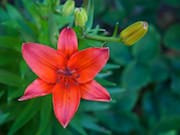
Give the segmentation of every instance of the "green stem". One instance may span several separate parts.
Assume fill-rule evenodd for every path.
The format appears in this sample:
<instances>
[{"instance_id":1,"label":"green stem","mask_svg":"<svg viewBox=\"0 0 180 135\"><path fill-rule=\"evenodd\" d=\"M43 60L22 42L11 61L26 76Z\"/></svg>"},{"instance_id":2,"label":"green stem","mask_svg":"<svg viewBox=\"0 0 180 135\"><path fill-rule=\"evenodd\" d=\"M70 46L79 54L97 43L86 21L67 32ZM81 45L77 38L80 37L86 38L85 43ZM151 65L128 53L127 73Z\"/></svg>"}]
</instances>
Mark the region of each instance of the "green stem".
<instances>
[{"instance_id":1,"label":"green stem","mask_svg":"<svg viewBox=\"0 0 180 135\"><path fill-rule=\"evenodd\" d=\"M116 36L118 32L119 23L118 21L115 25L114 31L112 36L115 37Z\"/></svg>"},{"instance_id":2,"label":"green stem","mask_svg":"<svg viewBox=\"0 0 180 135\"><path fill-rule=\"evenodd\" d=\"M116 37L110 37L95 35L85 35L85 38L93 40L103 41L110 42L121 42L121 39Z\"/></svg>"}]
</instances>

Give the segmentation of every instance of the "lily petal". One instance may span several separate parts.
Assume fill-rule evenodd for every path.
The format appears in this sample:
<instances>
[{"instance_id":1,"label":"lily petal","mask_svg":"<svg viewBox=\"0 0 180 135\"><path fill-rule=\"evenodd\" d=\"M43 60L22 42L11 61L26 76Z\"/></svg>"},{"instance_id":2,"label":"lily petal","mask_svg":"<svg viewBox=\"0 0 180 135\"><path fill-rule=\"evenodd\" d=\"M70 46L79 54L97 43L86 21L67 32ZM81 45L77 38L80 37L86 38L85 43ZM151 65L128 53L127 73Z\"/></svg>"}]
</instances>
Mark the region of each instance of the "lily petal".
<instances>
[{"instance_id":1,"label":"lily petal","mask_svg":"<svg viewBox=\"0 0 180 135\"><path fill-rule=\"evenodd\" d=\"M80 103L80 92L78 87L65 86L65 84L63 83L59 84L56 84L53 90L53 102L55 115L58 120L64 128L66 127L74 115L77 110Z\"/></svg>"},{"instance_id":2,"label":"lily petal","mask_svg":"<svg viewBox=\"0 0 180 135\"><path fill-rule=\"evenodd\" d=\"M110 95L107 90L98 83L97 82L93 80L94 81L88 82L90 83L82 84L81 87L81 98L88 100L99 101L110 101L111 99Z\"/></svg>"},{"instance_id":3,"label":"lily petal","mask_svg":"<svg viewBox=\"0 0 180 135\"><path fill-rule=\"evenodd\" d=\"M68 59L72 54L78 50L78 43L77 39L76 34L73 30L74 29L68 28L64 28L61 32L59 36L58 43L58 50L59 50L65 54Z\"/></svg>"},{"instance_id":4,"label":"lily petal","mask_svg":"<svg viewBox=\"0 0 180 135\"><path fill-rule=\"evenodd\" d=\"M106 63L109 57L109 49L107 48L89 48L84 50L83 50L76 53L69 59L68 63L68 67L71 69L76 69L76 70L79 75L77 79L79 83L85 83L92 80L103 67Z\"/></svg>"},{"instance_id":5,"label":"lily petal","mask_svg":"<svg viewBox=\"0 0 180 135\"><path fill-rule=\"evenodd\" d=\"M22 49L23 56L26 62L36 75L40 76L38 77L40 78L47 82L52 83L54 83L56 79L56 75L55 70L57 67L63 67L65 62L65 60L62 54L59 52L47 46L35 43L24 43Z\"/></svg>"},{"instance_id":6,"label":"lily petal","mask_svg":"<svg viewBox=\"0 0 180 135\"><path fill-rule=\"evenodd\" d=\"M40 79L37 79L31 83L26 89L23 96L18 99L20 101L26 100L41 96L44 96L51 93L52 91L52 89L53 85L47 83Z\"/></svg>"}]
</instances>

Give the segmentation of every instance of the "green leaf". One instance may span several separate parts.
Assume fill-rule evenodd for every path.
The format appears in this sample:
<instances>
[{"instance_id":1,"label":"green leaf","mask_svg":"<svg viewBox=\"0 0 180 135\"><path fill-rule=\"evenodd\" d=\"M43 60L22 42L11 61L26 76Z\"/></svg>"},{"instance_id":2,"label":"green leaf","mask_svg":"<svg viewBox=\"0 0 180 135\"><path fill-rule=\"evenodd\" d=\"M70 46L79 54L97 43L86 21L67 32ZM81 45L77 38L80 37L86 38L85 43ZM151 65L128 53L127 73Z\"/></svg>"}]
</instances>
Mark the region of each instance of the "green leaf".
<instances>
[{"instance_id":1,"label":"green leaf","mask_svg":"<svg viewBox=\"0 0 180 135\"><path fill-rule=\"evenodd\" d=\"M174 74L176 75L172 75L171 89L173 92L179 95L180 95L180 75Z\"/></svg>"},{"instance_id":2,"label":"green leaf","mask_svg":"<svg viewBox=\"0 0 180 135\"><path fill-rule=\"evenodd\" d=\"M134 45L133 46L133 54L135 57L137 61L145 63L149 63L150 61L156 57L157 57L160 52L160 36L159 34L154 27L150 25L149 28L149 29L146 35L139 41Z\"/></svg>"},{"instance_id":3,"label":"green leaf","mask_svg":"<svg viewBox=\"0 0 180 135\"><path fill-rule=\"evenodd\" d=\"M1 6L0 9L0 14L1 14L0 18L0 22L2 22L8 20L9 18L7 14L7 12L5 12L5 11Z\"/></svg>"},{"instance_id":4,"label":"green leaf","mask_svg":"<svg viewBox=\"0 0 180 135\"><path fill-rule=\"evenodd\" d=\"M169 117L166 117L160 120L160 122L156 124L153 130L152 134L157 134L164 133L168 131L176 130L180 129L180 125L177 123L180 123L180 116L173 116Z\"/></svg>"},{"instance_id":5,"label":"green leaf","mask_svg":"<svg viewBox=\"0 0 180 135\"><path fill-rule=\"evenodd\" d=\"M97 7L99 8L94 8L95 15L94 13L96 19L96 16L101 15L99 14L104 13L102 12L106 10L106 6L108 5L104 4L104 0L95 0L94 3L95 7L96 7L97 4L99 6Z\"/></svg>"},{"instance_id":6,"label":"green leaf","mask_svg":"<svg viewBox=\"0 0 180 135\"><path fill-rule=\"evenodd\" d=\"M4 70L5 69L0 69L0 77L1 75L0 79L0 83L12 86L16 86L19 87L22 82L21 78L17 75L8 71Z\"/></svg>"},{"instance_id":7,"label":"green leaf","mask_svg":"<svg viewBox=\"0 0 180 135\"><path fill-rule=\"evenodd\" d=\"M81 112L82 111L86 112L91 111L89 112L98 111L106 110L110 107L110 103L96 102L92 101L94 102L88 101L84 100L86 101L81 102L80 108L79 111Z\"/></svg>"},{"instance_id":8,"label":"green leaf","mask_svg":"<svg viewBox=\"0 0 180 135\"><path fill-rule=\"evenodd\" d=\"M19 11L13 6L9 4L6 5L6 6L8 13L9 17L13 20L16 20L18 23L18 21L22 21L23 19L23 18Z\"/></svg>"},{"instance_id":9,"label":"green leaf","mask_svg":"<svg viewBox=\"0 0 180 135\"><path fill-rule=\"evenodd\" d=\"M100 78L104 78L109 76L113 74L113 72L111 71L105 71L103 72L102 72L96 75L98 76L95 77Z\"/></svg>"},{"instance_id":10,"label":"green leaf","mask_svg":"<svg viewBox=\"0 0 180 135\"><path fill-rule=\"evenodd\" d=\"M20 39L17 37L4 36L0 36L0 47L11 48L9 49L14 49L20 52L21 48L21 43L22 43Z\"/></svg>"},{"instance_id":11,"label":"green leaf","mask_svg":"<svg viewBox=\"0 0 180 135\"><path fill-rule=\"evenodd\" d=\"M178 0L164 0L164 2L168 5L173 6L178 8L180 5L180 1Z\"/></svg>"},{"instance_id":12,"label":"green leaf","mask_svg":"<svg viewBox=\"0 0 180 135\"><path fill-rule=\"evenodd\" d=\"M71 132L72 131L67 129L69 129L69 125L66 129L61 126L56 118L54 116L54 118L53 121L54 119L53 126L53 133L56 133L56 135L75 135Z\"/></svg>"},{"instance_id":13,"label":"green leaf","mask_svg":"<svg viewBox=\"0 0 180 135\"><path fill-rule=\"evenodd\" d=\"M171 49L180 50L180 44L179 46L180 40L180 24L176 24L172 26L166 31L164 38L164 42L167 47Z\"/></svg>"},{"instance_id":14,"label":"green leaf","mask_svg":"<svg viewBox=\"0 0 180 135\"><path fill-rule=\"evenodd\" d=\"M0 36L5 37L3 36L10 37L16 37L19 41L20 37L20 32L18 32L16 28L14 28L11 26L3 25L3 23L0 23L0 27L1 31L0 32Z\"/></svg>"},{"instance_id":15,"label":"green leaf","mask_svg":"<svg viewBox=\"0 0 180 135\"><path fill-rule=\"evenodd\" d=\"M0 47L0 65L2 68L6 68L6 70L12 70L17 68L17 66L10 66L13 65L17 65L18 62L19 64L20 54L20 53L16 51L15 52L12 48L10 49L11 48Z\"/></svg>"},{"instance_id":16,"label":"green leaf","mask_svg":"<svg viewBox=\"0 0 180 135\"><path fill-rule=\"evenodd\" d=\"M95 80L97 80L101 85L106 86L110 86L108 87L112 86L116 86L116 84L107 80L104 80L106 79L96 77Z\"/></svg>"},{"instance_id":17,"label":"green leaf","mask_svg":"<svg viewBox=\"0 0 180 135\"><path fill-rule=\"evenodd\" d=\"M82 115L81 119L81 123L83 126L84 127L87 129L101 133L110 135L111 133L111 131L97 124L96 125L96 121L93 117L86 115Z\"/></svg>"},{"instance_id":18,"label":"green leaf","mask_svg":"<svg viewBox=\"0 0 180 135\"><path fill-rule=\"evenodd\" d=\"M52 109L51 96L49 95L44 97L41 99L40 117L40 125L38 129L39 129L36 135L51 135L52 133L51 128L53 128L49 125L52 125L51 119L52 113ZM47 132L48 130L46 129L49 129L49 132Z\"/></svg>"},{"instance_id":19,"label":"green leaf","mask_svg":"<svg viewBox=\"0 0 180 135\"><path fill-rule=\"evenodd\" d=\"M71 26L74 19L74 16L61 16L58 14L54 14L55 19L57 24L59 28L65 27L66 25Z\"/></svg>"},{"instance_id":20,"label":"green leaf","mask_svg":"<svg viewBox=\"0 0 180 135\"><path fill-rule=\"evenodd\" d=\"M88 40L83 38L79 40L78 48L80 48L80 50L85 49L89 47L102 47L103 43L98 41L92 40Z\"/></svg>"},{"instance_id":21,"label":"green leaf","mask_svg":"<svg viewBox=\"0 0 180 135\"><path fill-rule=\"evenodd\" d=\"M76 130L82 135L88 135L85 130L82 126L80 122L81 118L81 116L76 115L73 119L70 124L70 126Z\"/></svg>"},{"instance_id":22,"label":"green leaf","mask_svg":"<svg viewBox=\"0 0 180 135\"><path fill-rule=\"evenodd\" d=\"M0 93L0 99L4 94L5 92L1 90Z\"/></svg>"},{"instance_id":23,"label":"green leaf","mask_svg":"<svg viewBox=\"0 0 180 135\"><path fill-rule=\"evenodd\" d=\"M157 134L160 135L177 135L179 134L175 131L177 130L170 130L170 131L163 133Z\"/></svg>"},{"instance_id":24,"label":"green leaf","mask_svg":"<svg viewBox=\"0 0 180 135\"><path fill-rule=\"evenodd\" d=\"M32 101L27 105L23 107L25 108L21 110L18 116L17 116L15 121L12 125L8 133L8 135L12 135L22 127L30 120L34 117L35 114L39 111L39 107L37 102L33 101Z\"/></svg>"},{"instance_id":25,"label":"green leaf","mask_svg":"<svg viewBox=\"0 0 180 135\"><path fill-rule=\"evenodd\" d=\"M25 8L28 12L29 14L30 12L31 16L36 17L37 13L36 6L35 8L35 3L32 1L30 1L22 0L22 3Z\"/></svg>"},{"instance_id":26,"label":"green leaf","mask_svg":"<svg viewBox=\"0 0 180 135\"><path fill-rule=\"evenodd\" d=\"M8 98L6 99L9 101L11 101L20 97L20 94L21 96L24 91L24 84L19 85L22 86L20 88L16 88L12 87L9 86L7 89L8 93L7 91Z\"/></svg>"},{"instance_id":27,"label":"green leaf","mask_svg":"<svg viewBox=\"0 0 180 135\"><path fill-rule=\"evenodd\" d=\"M165 81L168 77L170 72L169 71L168 66L164 60L165 59L160 58L158 59L153 60L153 61L150 66L151 74L152 81L159 82Z\"/></svg>"},{"instance_id":28,"label":"green leaf","mask_svg":"<svg viewBox=\"0 0 180 135\"><path fill-rule=\"evenodd\" d=\"M151 80L150 76L150 72L148 68L146 66L139 63L133 62L132 62L129 64L128 65L123 72L122 80L122 84L125 89L129 90L133 90L135 91L140 89L144 86L148 84Z\"/></svg>"},{"instance_id":29,"label":"green leaf","mask_svg":"<svg viewBox=\"0 0 180 135\"><path fill-rule=\"evenodd\" d=\"M175 56L171 57L170 58L170 64L171 70L175 73L180 74L180 69L179 71L180 67L180 56L176 55L178 56L173 57Z\"/></svg>"},{"instance_id":30,"label":"green leaf","mask_svg":"<svg viewBox=\"0 0 180 135\"><path fill-rule=\"evenodd\" d=\"M125 135L127 134L128 135L133 132L134 133L138 135L145 135L141 133L143 132L141 131L143 131L140 126L138 119L138 117L134 114L130 112L118 112L114 111L113 113L112 111L110 112L96 113L96 117L98 117L101 123L102 123L112 131L116 132L117 133L125 134Z\"/></svg>"},{"instance_id":31,"label":"green leaf","mask_svg":"<svg viewBox=\"0 0 180 135\"><path fill-rule=\"evenodd\" d=\"M151 88L149 91L144 94L142 101L142 109L144 116L144 117L146 120L146 123L149 128L152 128L154 125L154 123L157 123L157 119L159 116L159 110L158 106L159 107L157 103L158 102L155 97L156 96L151 93ZM147 119L145 118L149 118Z\"/></svg>"},{"instance_id":32,"label":"green leaf","mask_svg":"<svg viewBox=\"0 0 180 135\"><path fill-rule=\"evenodd\" d=\"M87 31L88 30L90 30L91 29L93 25L94 13L94 0L90 0L88 1L87 10L88 20L86 24Z\"/></svg>"},{"instance_id":33,"label":"green leaf","mask_svg":"<svg viewBox=\"0 0 180 135\"><path fill-rule=\"evenodd\" d=\"M180 107L179 109L180 100L179 96L176 90L176 94L172 92L168 86L164 84L165 85L160 86L162 87L157 87L156 90L157 91L156 94L156 104L158 101L159 106L158 104L159 113L161 114L161 118L163 115L164 117L168 117L175 116L180 114Z\"/></svg>"},{"instance_id":34,"label":"green leaf","mask_svg":"<svg viewBox=\"0 0 180 135\"><path fill-rule=\"evenodd\" d=\"M119 98L119 95L122 95L120 94L125 92L125 89L124 88L116 87L109 87L108 90L112 96L113 94L115 98Z\"/></svg>"},{"instance_id":35,"label":"green leaf","mask_svg":"<svg viewBox=\"0 0 180 135\"><path fill-rule=\"evenodd\" d=\"M107 70L119 69L120 67L120 65L114 64L106 64L104 68L102 69L106 71Z\"/></svg>"},{"instance_id":36,"label":"green leaf","mask_svg":"<svg viewBox=\"0 0 180 135\"><path fill-rule=\"evenodd\" d=\"M128 46L126 46L121 43L108 43L107 46L110 47L110 53L111 51L110 56L110 58L115 62L118 64L126 65L127 64L132 60L132 57Z\"/></svg>"},{"instance_id":37,"label":"green leaf","mask_svg":"<svg viewBox=\"0 0 180 135\"><path fill-rule=\"evenodd\" d=\"M4 124L7 120L9 116L9 113L4 113L0 112L0 125Z\"/></svg>"},{"instance_id":38,"label":"green leaf","mask_svg":"<svg viewBox=\"0 0 180 135\"><path fill-rule=\"evenodd\" d=\"M37 36L34 34L38 31L35 30L34 32L32 28L33 24L34 23L31 23L25 20L18 10L13 6L12 6L9 4L6 5L6 6L8 14L10 18L8 21L2 23L8 26L13 26L21 33L23 38L28 41L34 41L34 38L35 40Z\"/></svg>"},{"instance_id":39,"label":"green leaf","mask_svg":"<svg viewBox=\"0 0 180 135\"><path fill-rule=\"evenodd\" d=\"M49 14L48 24L49 28L49 31L48 29L49 33L49 37L52 45L54 45L55 49L57 45L55 44L57 44L57 40L56 35L59 35L59 31L57 30L59 30L58 25L55 21L55 16L53 14Z\"/></svg>"},{"instance_id":40,"label":"green leaf","mask_svg":"<svg viewBox=\"0 0 180 135\"><path fill-rule=\"evenodd\" d=\"M135 105L137 101L139 96L138 93L139 92L133 91L127 91L129 90L121 92L119 95L116 95L117 99L116 97L117 102L117 106L118 108L116 109L124 112L126 111L128 112L132 110Z\"/></svg>"},{"instance_id":41,"label":"green leaf","mask_svg":"<svg viewBox=\"0 0 180 135\"><path fill-rule=\"evenodd\" d=\"M107 13L102 16L102 20L105 22L109 25L113 27L116 23L118 21L122 22L120 21L123 19L117 19L120 18L124 18L126 13L126 11L122 6L120 7L118 8L120 9L116 9L112 8L114 9L109 9L109 12L105 12Z\"/></svg>"}]
</instances>

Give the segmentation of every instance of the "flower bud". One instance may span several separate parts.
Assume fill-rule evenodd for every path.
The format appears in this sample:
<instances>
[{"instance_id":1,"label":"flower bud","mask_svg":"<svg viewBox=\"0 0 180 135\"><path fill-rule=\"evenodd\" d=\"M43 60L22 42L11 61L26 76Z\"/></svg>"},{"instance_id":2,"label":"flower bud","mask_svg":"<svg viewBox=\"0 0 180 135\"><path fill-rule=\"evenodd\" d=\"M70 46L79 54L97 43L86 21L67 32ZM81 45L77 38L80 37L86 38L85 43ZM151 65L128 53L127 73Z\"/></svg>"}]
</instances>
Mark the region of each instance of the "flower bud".
<instances>
[{"instance_id":1,"label":"flower bud","mask_svg":"<svg viewBox=\"0 0 180 135\"><path fill-rule=\"evenodd\" d=\"M62 14L65 16L67 16L73 13L75 5L75 4L74 0L67 0L63 6L62 9Z\"/></svg>"},{"instance_id":2,"label":"flower bud","mask_svg":"<svg viewBox=\"0 0 180 135\"><path fill-rule=\"evenodd\" d=\"M88 19L86 11L84 8L76 8L75 11L75 25L77 26L84 27Z\"/></svg>"},{"instance_id":3,"label":"flower bud","mask_svg":"<svg viewBox=\"0 0 180 135\"><path fill-rule=\"evenodd\" d=\"M127 45L131 45L135 43L139 40L145 35L148 30L148 23L143 21L139 21L129 26L123 30L120 34L120 38L123 43Z\"/></svg>"}]
</instances>

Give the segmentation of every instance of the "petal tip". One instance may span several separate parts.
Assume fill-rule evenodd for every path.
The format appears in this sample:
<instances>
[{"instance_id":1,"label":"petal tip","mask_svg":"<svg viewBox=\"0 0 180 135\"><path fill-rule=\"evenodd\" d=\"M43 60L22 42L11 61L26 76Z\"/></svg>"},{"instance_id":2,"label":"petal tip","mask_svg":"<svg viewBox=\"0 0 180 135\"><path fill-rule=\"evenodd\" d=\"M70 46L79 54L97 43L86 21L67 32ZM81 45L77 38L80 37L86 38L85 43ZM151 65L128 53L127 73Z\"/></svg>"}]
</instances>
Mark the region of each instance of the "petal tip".
<instances>
[{"instance_id":1,"label":"petal tip","mask_svg":"<svg viewBox=\"0 0 180 135\"><path fill-rule=\"evenodd\" d=\"M102 48L101 48L103 53L105 53L109 58L109 51L110 53L109 48L110 47L104 47Z\"/></svg>"},{"instance_id":2,"label":"petal tip","mask_svg":"<svg viewBox=\"0 0 180 135\"><path fill-rule=\"evenodd\" d=\"M67 27L63 29L62 30L59 35L58 42L58 50L62 51L63 53L64 51L64 55L65 53L67 57L69 57L78 50L78 42L77 37L75 32L72 28L68 27Z\"/></svg>"},{"instance_id":3,"label":"petal tip","mask_svg":"<svg viewBox=\"0 0 180 135\"><path fill-rule=\"evenodd\" d=\"M67 32L74 32L74 30L69 26L68 26L63 29L63 30Z\"/></svg>"},{"instance_id":4,"label":"petal tip","mask_svg":"<svg viewBox=\"0 0 180 135\"><path fill-rule=\"evenodd\" d=\"M108 95L109 96L101 100L103 102L111 102L112 100L112 98Z\"/></svg>"},{"instance_id":5,"label":"petal tip","mask_svg":"<svg viewBox=\"0 0 180 135\"><path fill-rule=\"evenodd\" d=\"M107 102L111 102L112 100L112 98L110 97L108 97Z\"/></svg>"},{"instance_id":6,"label":"petal tip","mask_svg":"<svg viewBox=\"0 0 180 135\"><path fill-rule=\"evenodd\" d=\"M108 92L107 98L107 102L113 101L112 100L112 99L109 93Z\"/></svg>"},{"instance_id":7,"label":"petal tip","mask_svg":"<svg viewBox=\"0 0 180 135\"><path fill-rule=\"evenodd\" d=\"M25 96L23 96L19 98L18 101L23 101L27 99Z\"/></svg>"},{"instance_id":8,"label":"petal tip","mask_svg":"<svg viewBox=\"0 0 180 135\"><path fill-rule=\"evenodd\" d=\"M56 116L56 112L55 115L58 121L62 126L64 128L66 128L68 125L71 119L60 119Z\"/></svg>"},{"instance_id":9,"label":"petal tip","mask_svg":"<svg viewBox=\"0 0 180 135\"><path fill-rule=\"evenodd\" d=\"M109 50L109 47L103 47L103 49Z\"/></svg>"},{"instance_id":10,"label":"petal tip","mask_svg":"<svg viewBox=\"0 0 180 135\"><path fill-rule=\"evenodd\" d=\"M27 43L22 43L22 50L24 50L27 45Z\"/></svg>"},{"instance_id":11,"label":"petal tip","mask_svg":"<svg viewBox=\"0 0 180 135\"><path fill-rule=\"evenodd\" d=\"M69 122L68 121L64 123L61 123L64 129L65 128L68 126Z\"/></svg>"},{"instance_id":12,"label":"petal tip","mask_svg":"<svg viewBox=\"0 0 180 135\"><path fill-rule=\"evenodd\" d=\"M109 53L109 49L110 51L109 47L104 47L104 50L107 51L108 55Z\"/></svg>"},{"instance_id":13,"label":"petal tip","mask_svg":"<svg viewBox=\"0 0 180 135\"><path fill-rule=\"evenodd\" d=\"M31 99L37 97L37 96L32 97L32 95L24 95L17 100L19 101L23 101Z\"/></svg>"},{"instance_id":14,"label":"petal tip","mask_svg":"<svg viewBox=\"0 0 180 135\"><path fill-rule=\"evenodd\" d=\"M27 47L31 44L34 44L30 42L24 42L26 43L22 43L22 47L25 48L23 47Z\"/></svg>"},{"instance_id":15,"label":"petal tip","mask_svg":"<svg viewBox=\"0 0 180 135\"><path fill-rule=\"evenodd\" d=\"M22 53L29 48L30 43L22 43Z\"/></svg>"}]
</instances>

